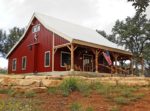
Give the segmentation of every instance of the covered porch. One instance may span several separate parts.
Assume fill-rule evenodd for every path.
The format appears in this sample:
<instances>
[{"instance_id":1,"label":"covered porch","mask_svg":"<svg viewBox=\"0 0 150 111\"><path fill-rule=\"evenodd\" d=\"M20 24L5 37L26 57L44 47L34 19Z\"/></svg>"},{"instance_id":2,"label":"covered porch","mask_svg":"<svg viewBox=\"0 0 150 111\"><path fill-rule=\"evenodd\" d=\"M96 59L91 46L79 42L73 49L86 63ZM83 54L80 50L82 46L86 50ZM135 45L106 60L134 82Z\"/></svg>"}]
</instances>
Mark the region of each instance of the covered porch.
<instances>
[{"instance_id":1,"label":"covered porch","mask_svg":"<svg viewBox=\"0 0 150 111\"><path fill-rule=\"evenodd\" d=\"M130 54L127 52L125 51L124 53L122 50L118 50L106 47L100 46L96 47L94 44L94 47L81 43L66 43L66 44L54 46L53 51L53 53L52 58L53 56L52 65L52 71L55 71L55 54L58 53L56 52L61 53L60 56L61 62L60 64L63 68L64 66L64 71L71 71L88 72L102 73L117 74L122 74L126 75L133 74L133 73L132 54ZM107 61L105 56L103 55L107 52L109 52L109 55L111 64ZM129 62L126 64L125 60Z\"/></svg>"}]
</instances>

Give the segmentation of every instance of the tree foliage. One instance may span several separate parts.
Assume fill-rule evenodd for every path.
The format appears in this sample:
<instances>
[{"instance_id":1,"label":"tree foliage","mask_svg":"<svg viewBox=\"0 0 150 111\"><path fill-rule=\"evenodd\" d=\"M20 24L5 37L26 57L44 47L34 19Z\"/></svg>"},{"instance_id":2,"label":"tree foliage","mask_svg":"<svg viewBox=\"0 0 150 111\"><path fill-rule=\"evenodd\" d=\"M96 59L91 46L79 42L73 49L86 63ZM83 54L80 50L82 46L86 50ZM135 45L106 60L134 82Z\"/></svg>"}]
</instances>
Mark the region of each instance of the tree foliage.
<instances>
[{"instance_id":1,"label":"tree foliage","mask_svg":"<svg viewBox=\"0 0 150 111\"><path fill-rule=\"evenodd\" d=\"M4 52L4 50L6 39L6 32L5 32L2 30L0 30L0 51L2 56Z\"/></svg>"},{"instance_id":2,"label":"tree foliage","mask_svg":"<svg viewBox=\"0 0 150 111\"><path fill-rule=\"evenodd\" d=\"M121 21L117 20L115 25L112 30L112 33L117 37L117 41L119 44L120 45L125 45L127 49L128 49L133 53L136 63L137 68L140 61L140 55L143 54L144 54L144 58L147 62L149 61L149 57L150 55L147 56L148 53L149 55L149 49L148 49L150 42L150 20L146 19L146 15L139 14L141 15L138 16L138 18L136 14L133 18L129 17L127 17L125 21Z\"/></svg>"},{"instance_id":3,"label":"tree foliage","mask_svg":"<svg viewBox=\"0 0 150 111\"><path fill-rule=\"evenodd\" d=\"M141 13L142 12L146 11L146 9L149 5L150 0L126 0L129 2L134 2L131 4L135 7L136 11Z\"/></svg>"},{"instance_id":4,"label":"tree foliage","mask_svg":"<svg viewBox=\"0 0 150 111\"><path fill-rule=\"evenodd\" d=\"M5 34L7 33L1 30L0 31L0 54L3 56L5 56L10 50L19 39L22 35L24 32L24 28L21 28L15 27L9 30L9 34Z\"/></svg>"}]
</instances>

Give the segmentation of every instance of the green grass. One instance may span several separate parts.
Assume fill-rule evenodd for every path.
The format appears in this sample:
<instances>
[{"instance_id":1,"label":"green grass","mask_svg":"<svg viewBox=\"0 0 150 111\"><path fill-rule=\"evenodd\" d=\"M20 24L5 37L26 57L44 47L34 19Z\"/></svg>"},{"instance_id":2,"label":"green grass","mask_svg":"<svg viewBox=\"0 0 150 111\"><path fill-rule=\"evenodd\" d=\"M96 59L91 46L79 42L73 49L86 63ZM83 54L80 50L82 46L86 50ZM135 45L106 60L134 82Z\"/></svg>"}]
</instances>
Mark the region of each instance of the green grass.
<instances>
[{"instance_id":1,"label":"green grass","mask_svg":"<svg viewBox=\"0 0 150 111\"><path fill-rule=\"evenodd\" d=\"M87 106L86 111L94 111L92 107L88 107Z\"/></svg>"},{"instance_id":2,"label":"green grass","mask_svg":"<svg viewBox=\"0 0 150 111\"><path fill-rule=\"evenodd\" d=\"M0 111L41 111L39 110L41 109L37 108L37 104L39 104L35 101L31 100L20 100L12 99L13 98L5 100L0 100ZM36 104L36 108L35 106Z\"/></svg>"},{"instance_id":3,"label":"green grass","mask_svg":"<svg viewBox=\"0 0 150 111\"><path fill-rule=\"evenodd\" d=\"M129 104L129 100L127 98L120 96L121 97L116 97L114 98L114 102L116 102L116 103L121 105L125 105Z\"/></svg>"},{"instance_id":4,"label":"green grass","mask_svg":"<svg viewBox=\"0 0 150 111\"><path fill-rule=\"evenodd\" d=\"M64 96L68 96L71 92L78 91L82 93L84 97L85 96L88 96L89 95L91 91L90 84L81 80L82 79L72 78L68 78L70 79L65 79L60 86L60 88L59 88Z\"/></svg>"},{"instance_id":5,"label":"green grass","mask_svg":"<svg viewBox=\"0 0 150 111\"><path fill-rule=\"evenodd\" d=\"M75 102L71 104L70 107L70 111L82 111L82 105L79 103Z\"/></svg>"},{"instance_id":6,"label":"green grass","mask_svg":"<svg viewBox=\"0 0 150 111\"><path fill-rule=\"evenodd\" d=\"M56 94L58 92L58 88L54 87L49 87L47 90L48 93L51 94Z\"/></svg>"},{"instance_id":7,"label":"green grass","mask_svg":"<svg viewBox=\"0 0 150 111\"><path fill-rule=\"evenodd\" d=\"M32 98L36 96L36 93L33 91L26 91L28 92L24 92L26 93L24 94L26 98Z\"/></svg>"}]
</instances>

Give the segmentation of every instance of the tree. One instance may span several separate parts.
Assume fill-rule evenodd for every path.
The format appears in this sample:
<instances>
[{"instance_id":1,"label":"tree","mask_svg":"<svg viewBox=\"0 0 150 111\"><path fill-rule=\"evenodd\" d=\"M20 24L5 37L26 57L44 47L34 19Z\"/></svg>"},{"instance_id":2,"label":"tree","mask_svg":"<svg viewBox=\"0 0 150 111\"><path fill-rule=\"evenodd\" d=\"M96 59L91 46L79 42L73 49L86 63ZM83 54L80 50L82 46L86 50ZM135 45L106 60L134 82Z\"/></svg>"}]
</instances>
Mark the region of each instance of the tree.
<instances>
[{"instance_id":1,"label":"tree","mask_svg":"<svg viewBox=\"0 0 150 111\"><path fill-rule=\"evenodd\" d=\"M142 12L146 11L146 9L149 5L150 0L126 0L129 2L133 2L132 6L133 5L135 7L136 11L141 13Z\"/></svg>"},{"instance_id":2,"label":"tree","mask_svg":"<svg viewBox=\"0 0 150 111\"><path fill-rule=\"evenodd\" d=\"M2 54L3 58L10 50L19 39L23 34L24 32L24 28L19 28L15 27L9 30L9 34L7 34L1 30L0 31L0 53Z\"/></svg>"},{"instance_id":3,"label":"tree","mask_svg":"<svg viewBox=\"0 0 150 111\"><path fill-rule=\"evenodd\" d=\"M138 14L140 15L135 15L133 18L129 17L127 17L125 21L121 21L117 20L115 25L112 30L112 33L117 37L117 41L119 44L120 45L125 45L127 49L128 49L133 53L135 60L136 69L138 69L138 65L140 62L140 55L143 53L145 58L144 58L147 62L147 57L145 55L147 55L149 52L148 48L146 51L145 48L145 47L149 47L146 45L150 43L150 20L148 20L146 19L146 15ZM148 56L150 56L149 54ZM145 51L145 54L144 52Z\"/></svg>"},{"instance_id":4,"label":"tree","mask_svg":"<svg viewBox=\"0 0 150 111\"><path fill-rule=\"evenodd\" d=\"M3 55L4 53L4 46L5 48L4 44L6 41L6 32L5 32L2 30L0 30L0 56L5 56Z\"/></svg>"}]
</instances>

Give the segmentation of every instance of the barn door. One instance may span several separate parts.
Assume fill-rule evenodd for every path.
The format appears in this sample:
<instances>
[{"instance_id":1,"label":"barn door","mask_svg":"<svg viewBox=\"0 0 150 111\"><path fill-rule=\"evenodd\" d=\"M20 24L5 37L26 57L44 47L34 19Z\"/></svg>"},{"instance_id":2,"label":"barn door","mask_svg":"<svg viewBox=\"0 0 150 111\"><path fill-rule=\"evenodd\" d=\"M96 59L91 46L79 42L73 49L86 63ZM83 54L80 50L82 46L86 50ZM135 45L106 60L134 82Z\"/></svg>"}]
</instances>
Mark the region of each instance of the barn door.
<instances>
[{"instance_id":1,"label":"barn door","mask_svg":"<svg viewBox=\"0 0 150 111\"><path fill-rule=\"evenodd\" d=\"M83 57L83 71L86 71L93 72L93 56L91 55L84 54Z\"/></svg>"}]
</instances>

